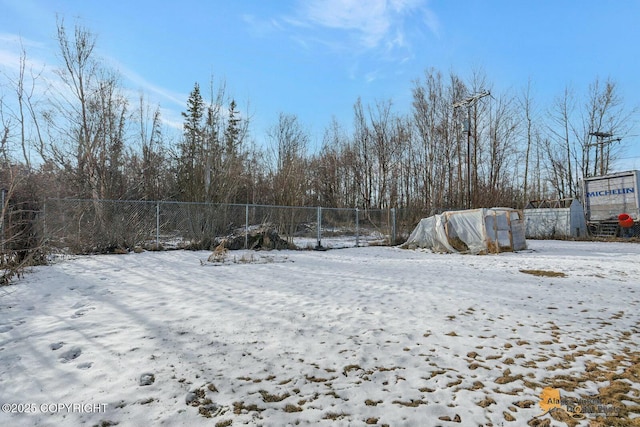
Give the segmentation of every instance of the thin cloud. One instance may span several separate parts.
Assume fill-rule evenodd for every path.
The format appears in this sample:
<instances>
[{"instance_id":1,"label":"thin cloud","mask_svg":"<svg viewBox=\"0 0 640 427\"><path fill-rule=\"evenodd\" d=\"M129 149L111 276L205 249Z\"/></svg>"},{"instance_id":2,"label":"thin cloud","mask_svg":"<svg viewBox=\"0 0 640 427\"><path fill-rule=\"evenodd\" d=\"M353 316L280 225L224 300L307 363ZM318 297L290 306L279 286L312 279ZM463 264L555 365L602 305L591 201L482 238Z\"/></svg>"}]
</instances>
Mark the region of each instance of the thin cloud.
<instances>
[{"instance_id":1,"label":"thin cloud","mask_svg":"<svg viewBox=\"0 0 640 427\"><path fill-rule=\"evenodd\" d=\"M299 4L298 16L296 22L306 23L312 28L321 28L348 33L351 40L355 40L357 48L368 50L373 49L382 49L389 51L399 48L408 48L410 43L406 35L406 29L410 19L416 16L423 16L422 22L432 33L439 33L439 25L436 15L428 9L425 0L302 0Z\"/></svg>"},{"instance_id":2,"label":"thin cloud","mask_svg":"<svg viewBox=\"0 0 640 427\"><path fill-rule=\"evenodd\" d=\"M0 33L0 42L5 43L10 43L16 45L21 45L25 47L39 47L37 48L43 47L43 44L23 37L19 35L10 33Z\"/></svg>"},{"instance_id":3,"label":"thin cloud","mask_svg":"<svg viewBox=\"0 0 640 427\"><path fill-rule=\"evenodd\" d=\"M60 81L57 64L37 56L46 53L41 50L45 45L19 36L14 34L0 33L0 74L11 80L16 80L23 60L27 75L25 78L29 83L31 78L35 78L33 88L36 98L48 97L48 92L56 95L50 99L66 98L69 89ZM137 73L130 69L113 57L102 54L100 59L105 61L106 65L122 76L126 81L123 90L128 99L133 102L140 96L140 91L151 94L152 100L181 107L186 103L187 95L173 92L153 84ZM173 109L163 108L162 121L172 128L181 129L182 125L179 121L179 113L175 113ZM137 86L137 89L128 89L130 85Z\"/></svg>"},{"instance_id":4,"label":"thin cloud","mask_svg":"<svg viewBox=\"0 0 640 427\"><path fill-rule=\"evenodd\" d=\"M186 103L187 95L175 93L164 88L151 83L137 73L121 65L117 69L127 80L136 85L141 89L155 95L164 100L172 103L176 105L182 106Z\"/></svg>"},{"instance_id":5,"label":"thin cloud","mask_svg":"<svg viewBox=\"0 0 640 427\"><path fill-rule=\"evenodd\" d=\"M441 25L439 20L436 14L431 10L426 7L423 11L424 21L427 26L433 34L439 37L441 33Z\"/></svg>"},{"instance_id":6,"label":"thin cloud","mask_svg":"<svg viewBox=\"0 0 640 427\"><path fill-rule=\"evenodd\" d=\"M125 90L130 100L135 100L141 93L149 93L151 102L157 102L161 105L165 105L165 101L173 105L175 108L164 107L160 107L161 115L161 121L167 126L175 129L182 130L182 123L179 112L177 112L175 107L183 107L186 103L187 95L173 92L150 82L136 72L125 66L113 57L107 57L108 61L117 72L123 76L125 80L134 85L138 86L138 90L131 89Z\"/></svg>"},{"instance_id":7,"label":"thin cloud","mask_svg":"<svg viewBox=\"0 0 640 427\"><path fill-rule=\"evenodd\" d=\"M254 15L250 14L245 14L240 17L246 25L250 33L258 37L263 37L268 35L276 31L282 30L281 24L275 19L263 19L259 18Z\"/></svg>"},{"instance_id":8,"label":"thin cloud","mask_svg":"<svg viewBox=\"0 0 640 427\"><path fill-rule=\"evenodd\" d=\"M37 51L44 46L43 44L27 39L15 34L4 33L0 33L0 45L4 46L0 50L0 66L10 70L19 70L23 59L26 61L27 68L32 69L41 69L45 67L45 62L36 59L30 55L31 51ZM23 52L27 54L23 58Z\"/></svg>"},{"instance_id":9,"label":"thin cloud","mask_svg":"<svg viewBox=\"0 0 640 427\"><path fill-rule=\"evenodd\" d=\"M345 70L349 79L355 80L359 79L368 84L387 78L390 74L389 65L396 67L405 64L415 58L416 46L422 43L429 34L439 38L440 24L435 13L429 9L427 0L298 0L293 16L284 16L279 19L283 28L289 31L291 39L308 51L320 50L338 54L346 58L351 64L346 66Z\"/></svg>"},{"instance_id":10,"label":"thin cloud","mask_svg":"<svg viewBox=\"0 0 640 427\"><path fill-rule=\"evenodd\" d=\"M318 26L355 33L364 47L371 48L378 46L388 33L391 26L391 17L387 10L386 0L378 0L363 2L359 0L314 0L305 2L302 11L308 21Z\"/></svg>"},{"instance_id":11,"label":"thin cloud","mask_svg":"<svg viewBox=\"0 0 640 427\"><path fill-rule=\"evenodd\" d=\"M20 65L20 55L14 52L9 51L0 49L0 67L3 67L7 69L14 70L18 70Z\"/></svg>"},{"instance_id":12,"label":"thin cloud","mask_svg":"<svg viewBox=\"0 0 640 427\"><path fill-rule=\"evenodd\" d=\"M371 83L381 78L381 72L378 70L374 70L376 71L372 71L365 74L365 79L366 83Z\"/></svg>"}]
</instances>

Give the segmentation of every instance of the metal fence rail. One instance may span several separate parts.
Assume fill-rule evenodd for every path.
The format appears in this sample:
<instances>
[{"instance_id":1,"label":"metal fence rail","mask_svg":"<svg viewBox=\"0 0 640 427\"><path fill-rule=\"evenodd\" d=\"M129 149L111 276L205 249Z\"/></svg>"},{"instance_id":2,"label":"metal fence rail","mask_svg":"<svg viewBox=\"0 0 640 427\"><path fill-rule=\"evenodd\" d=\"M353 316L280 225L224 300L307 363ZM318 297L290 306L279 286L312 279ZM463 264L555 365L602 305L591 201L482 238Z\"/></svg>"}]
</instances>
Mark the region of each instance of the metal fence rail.
<instances>
[{"instance_id":1,"label":"metal fence rail","mask_svg":"<svg viewBox=\"0 0 640 427\"><path fill-rule=\"evenodd\" d=\"M245 236L243 247L248 248L248 236L258 228L275 230L280 237L300 248L317 247L331 248L396 243L401 234L408 234L398 230L397 215L395 209L346 209L315 207L299 207L244 204L222 204L156 201L89 200L81 199L48 199L44 206L43 225L46 239L50 246L63 248L76 253L107 252L122 248L136 248L156 249L181 248L210 249L229 236Z\"/></svg>"}]
</instances>

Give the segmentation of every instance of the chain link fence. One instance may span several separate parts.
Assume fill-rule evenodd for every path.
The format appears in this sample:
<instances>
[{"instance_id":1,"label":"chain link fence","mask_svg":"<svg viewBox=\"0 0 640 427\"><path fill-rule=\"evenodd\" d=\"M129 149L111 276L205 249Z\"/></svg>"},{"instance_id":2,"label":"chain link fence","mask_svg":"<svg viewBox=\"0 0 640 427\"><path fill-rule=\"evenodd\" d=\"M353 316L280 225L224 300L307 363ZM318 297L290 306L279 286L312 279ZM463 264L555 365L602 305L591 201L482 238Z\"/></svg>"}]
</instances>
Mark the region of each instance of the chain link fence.
<instances>
[{"instance_id":1,"label":"chain link fence","mask_svg":"<svg viewBox=\"0 0 640 427\"><path fill-rule=\"evenodd\" d=\"M42 218L41 213L37 208L36 204L28 202L18 202L14 200L9 201L5 197L5 190L2 188L0 206L0 286L8 284L15 275L19 276L26 266L45 263L46 257L42 244Z\"/></svg>"},{"instance_id":2,"label":"chain link fence","mask_svg":"<svg viewBox=\"0 0 640 427\"><path fill-rule=\"evenodd\" d=\"M371 245L386 245L399 243L408 236L415 223L405 224L405 214L394 209L345 209L314 207L299 207L244 204L222 204L157 201L88 200L82 199L47 199L43 211L43 228L48 245L75 253L112 252L124 249L172 249L176 248L211 249L225 239L233 238L237 248L251 248L250 236L260 230L274 230L279 237L297 248L335 248Z\"/></svg>"}]
</instances>

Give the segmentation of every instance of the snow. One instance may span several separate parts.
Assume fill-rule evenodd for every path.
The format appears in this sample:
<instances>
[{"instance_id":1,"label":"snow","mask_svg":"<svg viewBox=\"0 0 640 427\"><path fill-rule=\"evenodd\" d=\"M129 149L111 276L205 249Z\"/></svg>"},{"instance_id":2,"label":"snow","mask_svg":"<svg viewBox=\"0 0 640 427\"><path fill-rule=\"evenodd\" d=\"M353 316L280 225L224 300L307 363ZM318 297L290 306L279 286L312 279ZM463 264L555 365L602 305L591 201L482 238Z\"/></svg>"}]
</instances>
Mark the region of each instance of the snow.
<instances>
[{"instance_id":1,"label":"snow","mask_svg":"<svg viewBox=\"0 0 640 427\"><path fill-rule=\"evenodd\" d=\"M317 251L228 252L226 263L207 263L208 252L175 251L75 257L33 269L18 284L0 289L0 404L15 404L0 414L0 426L144 425L260 425L269 426L304 425L499 425L512 418L522 426L543 412L539 404L542 389L575 378L574 387L559 387L563 396L595 396L608 382L596 375L604 367L622 374L637 360L640 329L640 244L616 242L529 241L529 251L482 256L443 254L388 247L368 247ZM628 389L618 404L638 410L640 388L637 376L625 379ZM525 273L521 269L563 273L566 277L549 277ZM589 413L580 426L597 416ZM552 425L567 425L552 418Z\"/></svg>"}]
</instances>

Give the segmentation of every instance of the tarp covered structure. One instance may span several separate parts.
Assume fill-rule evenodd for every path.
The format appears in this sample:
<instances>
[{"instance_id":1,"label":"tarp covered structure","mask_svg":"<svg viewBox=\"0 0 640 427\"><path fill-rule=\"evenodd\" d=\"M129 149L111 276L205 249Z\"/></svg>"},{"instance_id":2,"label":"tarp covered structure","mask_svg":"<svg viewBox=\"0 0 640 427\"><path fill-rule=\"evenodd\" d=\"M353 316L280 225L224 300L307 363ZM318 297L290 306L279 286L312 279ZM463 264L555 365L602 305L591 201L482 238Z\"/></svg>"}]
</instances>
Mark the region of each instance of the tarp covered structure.
<instances>
[{"instance_id":1,"label":"tarp covered structure","mask_svg":"<svg viewBox=\"0 0 640 427\"><path fill-rule=\"evenodd\" d=\"M450 211L422 219L413 231L403 246L410 249L419 248L427 248L437 252L456 252L476 254L496 253L508 251L516 251L526 249L525 231L522 212L511 208L481 208L477 209L458 211Z\"/></svg>"},{"instance_id":2,"label":"tarp covered structure","mask_svg":"<svg viewBox=\"0 0 640 427\"><path fill-rule=\"evenodd\" d=\"M577 199L560 199L562 200L544 201L534 201L530 202L523 212L525 221L525 234L527 238L579 238L587 236L587 228L583 206Z\"/></svg>"}]
</instances>

